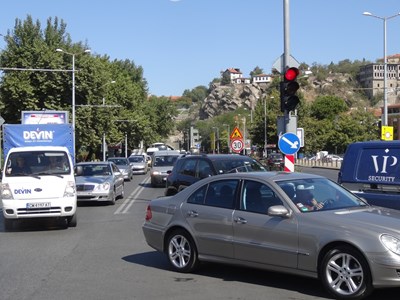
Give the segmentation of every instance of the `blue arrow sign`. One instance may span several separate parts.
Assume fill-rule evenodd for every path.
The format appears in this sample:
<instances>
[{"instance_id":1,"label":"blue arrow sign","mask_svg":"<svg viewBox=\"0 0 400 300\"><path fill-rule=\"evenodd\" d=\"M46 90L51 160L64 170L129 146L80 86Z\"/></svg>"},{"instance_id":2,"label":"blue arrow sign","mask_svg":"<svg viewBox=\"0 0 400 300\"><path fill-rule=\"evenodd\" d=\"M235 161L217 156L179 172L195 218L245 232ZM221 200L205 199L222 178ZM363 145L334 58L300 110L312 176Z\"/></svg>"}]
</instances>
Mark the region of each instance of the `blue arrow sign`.
<instances>
[{"instance_id":1,"label":"blue arrow sign","mask_svg":"<svg viewBox=\"0 0 400 300\"><path fill-rule=\"evenodd\" d=\"M295 134L291 133L284 133L280 138L278 144L278 146L281 152L287 155L291 155L297 153L300 148L300 141L299 137Z\"/></svg>"}]
</instances>

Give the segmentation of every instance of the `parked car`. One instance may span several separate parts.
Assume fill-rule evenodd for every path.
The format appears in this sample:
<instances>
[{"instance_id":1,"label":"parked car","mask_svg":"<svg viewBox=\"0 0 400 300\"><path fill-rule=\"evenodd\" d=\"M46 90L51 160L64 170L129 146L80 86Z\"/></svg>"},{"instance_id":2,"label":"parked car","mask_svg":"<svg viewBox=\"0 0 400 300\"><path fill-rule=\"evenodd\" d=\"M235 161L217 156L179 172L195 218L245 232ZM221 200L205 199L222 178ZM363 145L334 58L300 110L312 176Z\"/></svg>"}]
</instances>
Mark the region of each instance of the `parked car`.
<instances>
[{"instance_id":1,"label":"parked car","mask_svg":"<svg viewBox=\"0 0 400 300\"><path fill-rule=\"evenodd\" d=\"M176 271L185 273L194 271L198 264L205 261L232 264L290 273L319 279L327 291L333 295L335 299L360 299L370 294L373 288L400 287L399 275L400 265L400 212L392 209L372 206L336 183L324 177L305 173L273 172L250 172L213 176L197 182L172 197L163 197L152 200L147 207L144 223L142 227L146 242L153 248L167 255L172 268ZM299 202L300 193L308 192L315 201L314 208L308 207Z\"/></svg>"},{"instance_id":2,"label":"parked car","mask_svg":"<svg viewBox=\"0 0 400 300\"><path fill-rule=\"evenodd\" d=\"M225 173L234 172L262 171L266 171L263 165L256 160L246 156L230 154L212 154L208 155L190 155L182 156L177 162L167 178L165 194L167 196L173 195L190 185L204 178Z\"/></svg>"},{"instance_id":3,"label":"parked car","mask_svg":"<svg viewBox=\"0 0 400 300\"><path fill-rule=\"evenodd\" d=\"M76 164L75 168L81 169L75 176L78 202L81 201L93 201L108 202L113 205L115 204L117 198L124 198L124 178L122 173L118 167L112 162L82 162Z\"/></svg>"},{"instance_id":4,"label":"parked car","mask_svg":"<svg viewBox=\"0 0 400 300\"><path fill-rule=\"evenodd\" d=\"M151 186L154 187L161 186L165 187L166 182L166 178L172 169L176 161L180 157L180 152L175 150L160 150L153 153L152 162L152 167L150 172L151 182Z\"/></svg>"},{"instance_id":5,"label":"parked car","mask_svg":"<svg viewBox=\"0 0 400 300\"><path fill-rule=\"evenodd\" d=\"M328 154L326 157L326 161L331 162L339 161L343 161L343 157L342 157L338 155L332 154Z\"/></svg>"},{"instance_id":6,"label":"parked car","mask_svg":"<svg viewBox=\"0 0 400 300\"><path fill-rule=\"evenodd\" d=\"M284 157L282 153L271 153L267 156L266 163L266 164L269 170L283 170L284 168Z\"/></svg>"},{"instance_id":7,"label":"parked car","mask_svg":"<svg viewBox=\"0 0 400 300\"><path fill-rule=\"evenodd\" d=\"M132 171L133 174L147 174L149 168L148 165L146 158L147 155L132 155L128 157L129 162L131 163Z\"/></svg>"},{"instance_id":8,"label":"parked car","mask_svg":"<svg viewBox=\"0 0 400 300\"><path fill-rule=\"evenodd\" d=\"M111 157L107 159L109 160L108 161L114 162L118 167L121 171L124 177L124 181L125 180L131 181L133 178L132 167L130 162L127 158L123 157Z\"/></svg>"}]
</instances>

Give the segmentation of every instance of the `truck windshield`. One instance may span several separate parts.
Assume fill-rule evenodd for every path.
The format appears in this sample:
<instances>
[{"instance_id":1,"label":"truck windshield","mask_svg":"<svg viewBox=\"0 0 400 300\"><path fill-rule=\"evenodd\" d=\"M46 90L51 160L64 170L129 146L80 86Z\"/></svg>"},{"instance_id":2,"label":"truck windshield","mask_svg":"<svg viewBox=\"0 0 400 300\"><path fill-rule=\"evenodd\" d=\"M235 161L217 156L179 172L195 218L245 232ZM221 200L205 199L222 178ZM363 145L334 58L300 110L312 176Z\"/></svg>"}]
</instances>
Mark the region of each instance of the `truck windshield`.
<instances>
[{"instance_id":1,"label":"truck windshield","mask_svg":"<svg viewBox=\"0 0 400 300\"><path fill-rule=\"evenodd\" d=\"M71 170L71 166L69 162L68 155L66 152L60 151L34 151L32 152L14 152L9 155L6 165L6 176L21 176L44 175L57 175L70 174Z\"/></svg>"}]
</instances>

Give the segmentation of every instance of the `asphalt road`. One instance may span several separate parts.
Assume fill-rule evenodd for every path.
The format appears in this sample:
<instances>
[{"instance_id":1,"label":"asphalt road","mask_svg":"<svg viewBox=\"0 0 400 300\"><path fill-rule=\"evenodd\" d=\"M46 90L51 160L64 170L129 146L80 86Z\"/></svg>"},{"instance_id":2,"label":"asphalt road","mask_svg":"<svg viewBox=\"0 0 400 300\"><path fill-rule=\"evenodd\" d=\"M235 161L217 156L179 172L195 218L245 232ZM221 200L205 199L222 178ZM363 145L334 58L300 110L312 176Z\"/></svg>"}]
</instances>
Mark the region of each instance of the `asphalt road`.
<instances>
[{"instance_id":1,"label":"asphalt road","mask_svg":"<svg viewBox=\"0 0 400 300\"><path fill-rule=\"evenodd\" d=\"M156 252L145 243L141 228L144 218L146 205L150 200L163 194L163 188L151 188L148 176L140 175L125 186L125 199L118 200L115 206L92 204L81 204L78 208L78 227L64 229L55 222L24 222L12 231L4 233L2 214L0 220L0 300L86 299L138 299L142 300L157 299L191 300L210 299L230 299L234 300L251 299L330 299L317 280L283 274L215 264L205 264L194 274L182 274L171 271L165 256ZM398 299L399 289L376 291L370 299ZM334 180L337 175L337 170L302 168L302 172L323 173Z\"/></svg>"}]
</instances>

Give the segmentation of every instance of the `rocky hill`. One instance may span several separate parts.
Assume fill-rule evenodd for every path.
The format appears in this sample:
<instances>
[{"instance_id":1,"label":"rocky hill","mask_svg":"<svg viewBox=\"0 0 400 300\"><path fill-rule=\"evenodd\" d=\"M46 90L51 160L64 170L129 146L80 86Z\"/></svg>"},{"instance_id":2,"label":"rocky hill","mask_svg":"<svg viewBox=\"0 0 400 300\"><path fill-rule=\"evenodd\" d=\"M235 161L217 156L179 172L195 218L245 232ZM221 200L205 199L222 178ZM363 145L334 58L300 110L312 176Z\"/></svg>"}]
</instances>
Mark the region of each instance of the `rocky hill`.
<instances>
[{"instance_id":1,"label":"rocky hill","mask_svg":"<svg viewBox=\"0 0 400 300\"><path fill-rule=\"evenodd\" d=\"M189 109L185 110L181 110L177 120L183 120L188 118L192 120L205 120L227 112L234 111L239 108L245 108L249 110L256 106L258 99L270 95L271 83L251 84L234 84L222 85L218 83L214 83L209 94L199 106L199 110L195 109L196 105ZM299 80L300 84L300 88L299 93L301 93L303 101L312 102L318 95L335 95L345 100L349 107L353 107L361 105L364 107L369 107L369 102L366 96L362 93L362 89L359 88L358 83L350 74L336 73L323 77L310 75ZM182 139L182 133L177 131L169 137L169 144L179 147L177 141ZM378 106L383 103L377 103Z\"/></svg>"},{"instance_id":2,"label":"rocky hill","mask_svg":"<svg viewBox=\"0 0 400 300\"><path fill-rule=\"evenodd\" d=\"M208 119L225 112L234 111L239 108L243 108L250 109L255 107L258 99L266 96L270 83L264 83L260 84L254 83L252 84L232 84L226 85L214 84L211 92L206 98L202 104L199 113L199 119ZM331 74L322 80L314 76L302 77L300 85L301 87L299 91L302 94L305 101L313 101L319 95L327 94L328 95L335 95L344 99L350 107L357 104L361 103L365 106L368 106L368 100L363 94L359 92L358 84L349 74Z\"/></svg>"}]
</instances>

